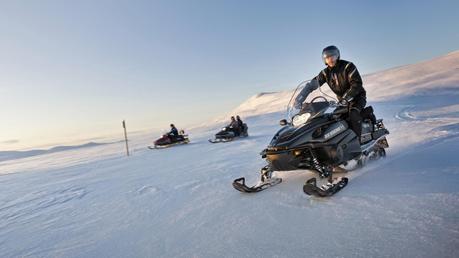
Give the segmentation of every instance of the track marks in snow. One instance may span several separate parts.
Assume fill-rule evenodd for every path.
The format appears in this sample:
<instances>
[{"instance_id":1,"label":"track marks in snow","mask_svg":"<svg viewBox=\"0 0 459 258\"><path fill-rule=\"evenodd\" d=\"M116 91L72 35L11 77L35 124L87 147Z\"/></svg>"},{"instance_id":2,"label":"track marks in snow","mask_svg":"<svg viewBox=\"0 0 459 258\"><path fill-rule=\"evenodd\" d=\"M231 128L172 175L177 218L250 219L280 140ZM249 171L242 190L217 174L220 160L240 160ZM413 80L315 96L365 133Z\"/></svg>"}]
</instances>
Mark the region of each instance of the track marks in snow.
<instances>
[{"instance_id":1,"label":"track marks in snow","mask_svg":"<svg viewBox=\"0 0 459 258\"><path fill-rule=\"evenodd\" d=\"M187 188L187 189L199 187L200 183L201 184L199 180L190 180L192 181L188 181L177 185L173 187L175 190L184 189L182 188Z\"/></svg>"},{"instance_id":2,"label":"track marks in snow","mask_svg":"<svg viewBox=\"0 0 459 258\"><path fill-rule=\"evenodd\" d=\"M192 192L198 190L204 184L206 184L202 181L196 180L192 180L173 186L163 186L147 185L143 185L139 187L134 191L130 191L130 192L134 192L135 194L140 196L149 195L155 195L159 194L166 195L171 195L172 193L176 194L180 192Z\"/></svg>"},{"instance_id":3,"label":"track marks in snow","mask_svg":"<svg viewBox=\"0 0 459 258\"><path fill-rule=\"evenodd\" d=\"M141 187L137 190L137 192L139 195L150 194L154 194L160 191L161 191L160 188L153 186L150 185L146 185Z\"/></svg>"},{"instance_id":4,"label":"track marks in snow","mask_svg":"<svg viewBox=\"0 0 459 258\"><path fill-rule=\"evenodd\" d=\"M73 186L53 191L45 191L33 192L15 200L4 202L0 208L0 228L7 225L11 222L17 222L23 220L27 220L46 212L50 209L60 209L60 206L70 203L71 201L80 200L88 193L86 189L82 187L76 187Z\"/></svg>"},{"instance_id":5,"label":"track marks in snow","mask_svg":"<svg viewBox=\"0 0 459 258\"><path fill-rule=\"evenodd\" d=\"M399 120L405 121L409 121L418 120L417 117L412 114L412 112L414 108L414 106L408 106L404 108L403 108L398 112L396 113L394 117Z\"/></svg>"}]
</instances>

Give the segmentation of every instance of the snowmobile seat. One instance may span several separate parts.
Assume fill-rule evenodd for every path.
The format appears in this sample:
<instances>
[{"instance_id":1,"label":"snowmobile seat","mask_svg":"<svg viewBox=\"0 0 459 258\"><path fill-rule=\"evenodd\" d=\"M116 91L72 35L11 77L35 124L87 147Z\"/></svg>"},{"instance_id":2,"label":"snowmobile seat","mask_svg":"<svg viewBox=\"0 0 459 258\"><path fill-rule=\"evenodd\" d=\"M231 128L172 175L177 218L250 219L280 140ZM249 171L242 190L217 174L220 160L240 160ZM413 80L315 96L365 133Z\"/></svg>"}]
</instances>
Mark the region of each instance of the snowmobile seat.
<instances>
[{"instance_id":1,"label":"snowmobile seat","mask_svg":"<svg viewBox=\"0 0 459 258\"><path fill-rule=\"evenodd\" d=\"M361 111L361 115L363 120L368 119L374 124L376 124L376 118L374 114L374 110L373 110L372 106L367 106Z\"/></svg>"}]
</instances>

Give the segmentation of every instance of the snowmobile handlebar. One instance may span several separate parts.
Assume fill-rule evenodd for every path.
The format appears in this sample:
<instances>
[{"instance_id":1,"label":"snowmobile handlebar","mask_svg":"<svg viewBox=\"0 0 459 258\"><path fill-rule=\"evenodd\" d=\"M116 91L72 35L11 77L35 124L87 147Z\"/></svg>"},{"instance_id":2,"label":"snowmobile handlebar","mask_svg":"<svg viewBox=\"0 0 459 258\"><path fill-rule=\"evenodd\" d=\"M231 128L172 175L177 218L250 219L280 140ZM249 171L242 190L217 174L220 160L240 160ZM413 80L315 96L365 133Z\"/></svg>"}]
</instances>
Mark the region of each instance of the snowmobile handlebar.
<instances>
[{"instance_id":1,"label":"snowmobile handlebar","mask_svg":"<svg viewBox=\"0 0 459 258\"><path fill-rule=\"evenodd\" d=\"M294 116L298 114L298 112L304 109L306 105L314 103L317 100L321 100L321 102L327 102L330 108L331 107L337 108L333 114L336 115L340 115L346 113L349 106L349 103L346 101L340 101L326 94L319 88L320 92L324 95L317 96L308 102L304 102L297 106L293 101L296 97L301 87L306 85L309 81L303 81L296 87L287 105L287 119L282 119L279 124L283 126L291 123L290 122ZM326 98L326 96L332 99L332 100Z\"/></svg>"},{"instance_id":2,"label":"snowmobile handlebar","mask_svg":"<svg viewBox=\"0 0 459 258\"><path fill-rule=\"evenodd\" d=\"M335 108L342 107L347 107L349 106L349 102L344 103L340 102L337 102L333 100L329 100L321 96L317 96L319 97L316 97L308 103L303 103L303 107L307 104L314 103L314 100L320 98L324 99L325 101L329 103L330 107L337 107Z\"/></svg>"}]
</instances>

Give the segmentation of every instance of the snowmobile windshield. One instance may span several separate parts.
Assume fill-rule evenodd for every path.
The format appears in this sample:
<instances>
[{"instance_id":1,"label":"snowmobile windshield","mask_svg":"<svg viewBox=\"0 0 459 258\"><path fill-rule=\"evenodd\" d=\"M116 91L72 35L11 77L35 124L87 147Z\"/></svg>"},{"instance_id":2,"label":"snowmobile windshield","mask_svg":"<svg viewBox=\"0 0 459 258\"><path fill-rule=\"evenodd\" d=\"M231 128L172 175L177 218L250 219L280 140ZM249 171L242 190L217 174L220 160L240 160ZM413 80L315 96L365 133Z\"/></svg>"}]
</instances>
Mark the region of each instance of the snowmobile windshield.
<instances>
[{"instance_id":1,"label":"snowmobile windshield","mask_svg":"<svg viewBox=\"0 0 459 258\"><path fill-rule=\"evenodd\" d=\"M294 105L296 97L298 96L302 89L309 81L306 81L299 84L295 90L288 104L287 109L287 118L290 123L295 126L299 126L305 123L311 119L320 116L324 114L328 111L330 107L336 106L334 101L330 101L323 96L318 96L308 101L303 102L301 109L299 109Z\"/></svg>"},{"instance_id":2,"label":"snowmobile windshield","mask_svg":"<svg viewBox=\"0 0 459 258\"><path fill-rule=\"evenodd\" d=\"M292 125L296 127L304 124L308 121L316 117L319 117L325 114L329 110L330 104L326 99L322 99L309 103L304 103L302 108L299 112L299 113L293 116L291 122L292 120Z\"/></svg>"},{"instance_id":3,"label":"snowmobile windshield","mask_svg":"<svg viewBox=\"0 0 459 258\"><path fill-rule=\"evenodd\" d=\"M287 108L287 117L288 121L292 121L293 116L297 115L300 111L300 109L297 109L294 104L296 99L301 91L304 87L309 81L303 81L296 87L288 103Z\"/></svg>"}]
</instances>

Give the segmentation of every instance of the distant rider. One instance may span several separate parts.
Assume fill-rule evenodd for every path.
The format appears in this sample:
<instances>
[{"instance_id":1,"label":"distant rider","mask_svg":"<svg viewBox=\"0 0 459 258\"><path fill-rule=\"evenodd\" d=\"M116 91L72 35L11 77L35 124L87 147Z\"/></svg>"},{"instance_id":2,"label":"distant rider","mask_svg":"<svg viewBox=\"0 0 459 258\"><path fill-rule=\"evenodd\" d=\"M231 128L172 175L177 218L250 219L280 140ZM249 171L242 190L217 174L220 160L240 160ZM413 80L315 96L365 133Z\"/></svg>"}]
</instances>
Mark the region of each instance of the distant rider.
<instances>
[{"instance_id":1,"label":"distant rider","mask_svg":"<svg viewBox=\"0 0 459 258\"><path fill-rule=\"evenodd\" d=\"M236 120L234 116L232 116L231 119L231 121L228 127L229 127L229 128L236 136L239 135L240 130L239 128L239 124L237 120Z\"/></svg>"},{"instance_id":2,"label":"distant rider","mask_svg":"<svg viewBox=\"0 0 459 258\"><path fill-rule=\"evenodd\" d=\"M361 112L366 104L366 92L362 85L362 79L355 65L351 62L340 59L340 53L337 47L333 46L328 46L322 50L322 57L324 62L327 67L321 71L318 75L309 82L305 86L296 98L294 104L296 108L300 109L304 101L311 92L317 89L325 83L327 83L331 89L337 96L340 103L344 105L348 103L350 107L347 120L348 120L350 128L356 133L359 139L361 135L361 120L362 122Z\"/></svg>"},{"instance_id":3,"label":"distant rider","mask_svg":"<svg viewBox=\"0 0 459 258\"><path fill-rule=\"evenodd\" d=\"M243 133L244 129L244 124L239 115L238 116L237 114L236 119L238 123L239 130L239 134Z\"/></svg>"},{"instance_id":4,"label":"distant rider","mask_svg":"<svg viewBox=\"0 0 459 258\"><path fill-rule=\"evenodd\" d=\"M170 124L170 129L171 127L170 133L169 131L168 135L171 140L172 141L176 139L179 135L178 131L174 124Z\"/></svg>"}]
</instances>

